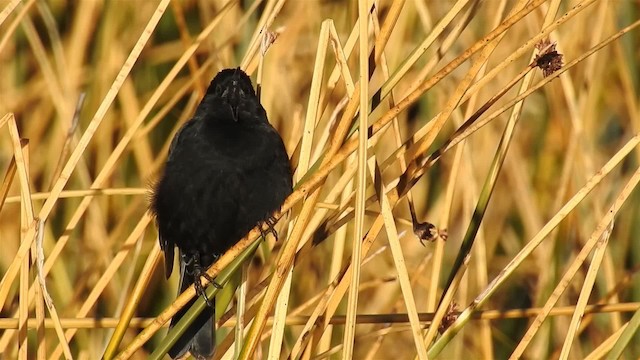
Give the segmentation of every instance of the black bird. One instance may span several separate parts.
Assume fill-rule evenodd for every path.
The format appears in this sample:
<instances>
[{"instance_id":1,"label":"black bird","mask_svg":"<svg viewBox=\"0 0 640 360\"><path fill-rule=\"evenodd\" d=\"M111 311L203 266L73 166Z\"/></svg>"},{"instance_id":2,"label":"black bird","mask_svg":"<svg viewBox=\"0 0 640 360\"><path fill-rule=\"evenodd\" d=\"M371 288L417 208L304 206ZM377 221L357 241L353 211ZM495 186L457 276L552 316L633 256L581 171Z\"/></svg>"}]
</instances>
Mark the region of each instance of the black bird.
<instances>
[{"instance_id":1,"label":"black bird","mask_svg":"<svg viewBox=\"0 0 640 360\"><path fill-rule=\"evenodd\" d=\"M266 113L254 91L250 78L240 68L221 70L211 82L192 119L182 126L172 141L166 166L153 192L150 209L155 216L158 228L160 245L164 253L166 276L170 276L173 266L174 246L178 248L180 264L180 293L194 283L199 296L204 296L209 305L192 324L168 353L173 359L189 352L198 359L207 359L213 356L215 346L214 307L205 294L199 280L213 262L257 225L267 223L273 231L273 212L279 210L286 197L292 192L292 173L285 147L277 131L269 124ZM185 314L181 310L172 318L171 327Z\"/></svg>"}]
</instances>

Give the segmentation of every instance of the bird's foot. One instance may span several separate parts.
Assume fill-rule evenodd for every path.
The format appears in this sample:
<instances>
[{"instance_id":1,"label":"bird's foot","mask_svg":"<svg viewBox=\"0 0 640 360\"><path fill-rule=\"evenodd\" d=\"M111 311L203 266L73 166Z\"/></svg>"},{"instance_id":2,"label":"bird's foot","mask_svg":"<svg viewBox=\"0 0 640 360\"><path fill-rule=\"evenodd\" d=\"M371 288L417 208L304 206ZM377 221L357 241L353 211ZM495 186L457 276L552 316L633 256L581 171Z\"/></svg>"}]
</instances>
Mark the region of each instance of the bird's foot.
<instances>
[{"instance_id":1,"label":"bird's foot","mask_svg":"<svg viewBox=\"0 0 640 360\"><path fill-rule=\"evenodd\" d=\"M209 307L213 307L214 305L207 295L205 289L202 284L199 278L198 279L194 281L194 286L196 293L196 295L203 298Z\"/></svg>"},{"instance_id":2,"label":"bird's foot","mask_svg":"<svg viewBox=\"0 0 640 360\"><path fill-rule=\"evenodd\" d=\"M208 274L202 266L200 265L199 256L194 256L192 259L193 266L194 286L197 295L204 299L208 306L213 307L214 303L209 298L206 293L206 287L202 285L201 278L203 277L219 290L223 287L215 281L215 278Z\"/></svg>"},{"instance_id":3,"label":"bird's foot","mask_svg":"<svg viewBox=\"0 0 640 360\"><path fill-rule=\"evenodd\" d=\"M265 220L261 221L260 224L261 233L265 241L267 236L270 232L275 238L277 242L278 239L278 235L276 229L275 231L275 226L277 222L277 220L274 216L270 216Z\"/></svg>"}]
</instances>

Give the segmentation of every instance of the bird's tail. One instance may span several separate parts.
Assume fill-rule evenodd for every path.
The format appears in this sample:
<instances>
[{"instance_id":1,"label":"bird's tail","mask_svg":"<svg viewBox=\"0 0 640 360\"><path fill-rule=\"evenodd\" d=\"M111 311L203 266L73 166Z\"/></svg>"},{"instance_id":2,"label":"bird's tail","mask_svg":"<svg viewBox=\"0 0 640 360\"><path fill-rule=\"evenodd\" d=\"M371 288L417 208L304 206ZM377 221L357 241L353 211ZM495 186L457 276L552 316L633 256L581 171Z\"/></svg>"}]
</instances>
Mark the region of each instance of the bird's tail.
<instances>
[{"instance_id":1,"label":"bird's tail","mask_svg":"<svg viewBox=\"0 0 640 360\"><path fill-rule=\"evenodd\" d=\"M187 329L172 347L168 353L172 359L182 357L188 350L197 360L206 359L212 359L215 348L215 330L214 325L215 307L206 306L204 310L199 314L195 321L191 323ZM193 276L188 275L185 270L185 264L180 255L180 273L181 277L179 294L192 285L194 281ZM170 329L178 322L195 301L193 298L188 304L175 314L170 323Z\"/></svg>"}]
</instances>

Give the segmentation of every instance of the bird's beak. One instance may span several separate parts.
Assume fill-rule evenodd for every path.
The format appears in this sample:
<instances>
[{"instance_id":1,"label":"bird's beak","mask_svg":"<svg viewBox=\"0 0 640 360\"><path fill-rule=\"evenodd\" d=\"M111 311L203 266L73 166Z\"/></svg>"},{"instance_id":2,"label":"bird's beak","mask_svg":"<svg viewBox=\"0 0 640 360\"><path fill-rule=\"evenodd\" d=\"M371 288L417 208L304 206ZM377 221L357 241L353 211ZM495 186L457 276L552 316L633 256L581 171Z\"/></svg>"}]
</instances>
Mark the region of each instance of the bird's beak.
<instances>
[{"instance_id":1,"label":"bird's beak","mask_svg":"<svg viewBox=\"0 0 640 360\"><path fill-rule=\"evenodd\" d=\"M240 101L245 95L241 88L239 86L237 80L233 80L223 92L221 96L227 103L230 106L233 118L234 121L238 122L238 110L240 105Z\"/></svg>"},{"instance_id":2,"label":"bird's beak","mask_svg":"<svg viewBox=\"0 0 640 360\"><path fill-rule=\"evenodd\" d=\"M231 110L234 122L238 122L238 105L231 105Z\"/></svg>"}]
</instances>

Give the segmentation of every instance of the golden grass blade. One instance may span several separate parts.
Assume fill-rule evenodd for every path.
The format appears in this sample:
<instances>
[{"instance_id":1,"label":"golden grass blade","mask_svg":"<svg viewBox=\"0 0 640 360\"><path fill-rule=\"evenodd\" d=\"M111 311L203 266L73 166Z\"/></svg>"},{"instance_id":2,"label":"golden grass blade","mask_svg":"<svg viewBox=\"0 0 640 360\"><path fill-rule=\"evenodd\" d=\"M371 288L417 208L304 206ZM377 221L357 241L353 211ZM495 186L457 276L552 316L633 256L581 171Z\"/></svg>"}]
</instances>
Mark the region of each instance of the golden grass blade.
<instances>
[{"instance_id":1,"label":"golden grass blade","mask_svg":"<svg viewBox=\"0 0 640 360\"><path fill-rule=\"evenodd\" d=\"M347 95L350 99L355 91L355 86L347 62L347 56L340 41L336 30L332 20L329 24L329 37L337 64L335 70L337 70L336 74L338 74L337 78L341 77L345 84ZM331 76L327 88L333 88L335 84L331 85ZM349 48L347 44L344 48Z\"/></svg>"},{"instance_id":2,"label":"golden grass blade","mask_svg":"<svg viewBox=\"0 0 640 360\"><path fill-rule=\"evenodd\" d=\"M45 334L45 302L41 278L37 275L34 281L35 289L35 297L36 327L35 325L37 343L36 354L38 360L45 360L47 355L46 339ZM36 274L38 274L40 260L39 262L40 254L43 252L42 247L42 237L37 235L36 240L33 245L31 251L32 260L36 268ZM59 333L63 333L58 319L56 326ZM42 230L42 223L38 221L39 231L40 233ZM66 352L69 349L65 349L65 356L70 356L70 351Z\"/></svg>"},{"instance_id":3,"label":"golden grass blade","mask_svg":"<svg viewBox=\"0 0 640 360\"><path fill-rule=\"evenodd\" d=\"M345 165L342 174L325 198L325 203L335 203L344 192L348 184L351 183L355 174L357 167L354 156L351 161ZM323 207L318 203L317 209L307 228L303 237L303 240L299 246L298 249L299 252L302 247L307 245L309 240L312 239L316 231L326 219L326 218L330 213L329 208ZM349 191L340 201L340 206L333 206L333 209L339 211L344 207L349 205L352 200L353 191ZM350 210L354 210L352 206Z\"/></svg>"},{"instance_id":4,"label":"golden grass blade","mask_svg":"<svg viewBox=\"0 0 640 360\"><path fill-rule=\"evenodd\" d=\"M22 0L11 0L0 13L0 25L2 25L6 19L13 11L18 5L21 1Z\"/></svg>"},{"instance_id":5,"label":"golden grass blade","mask_svg":"<svg viewBox=\"0 0 640 360\"><path fill-rule=\"evenodd\" d=\"M20 184L20 190L22 202L26 216L32 220L27 227L35 227L33 223L33 217L34 211L31 199L31 192L29 178L28 162L29 160L23 152L23 147L27 147L28 140L22 140L18 131L17 125L14 117L11 114L8 123L8 128L13 148L17 174ZM23 229L23 235L25 235L27 229Z\"/></svg>"},{"instance_id":6,"label":"golden grass blade","mask_svg":"<svg viewBox=\"0 0 640 360\"><path fill-rule=\"evenodd\" d=\"M332 133L332 126L336 124L340 113L344 110L346 106L349 102L349 96L353 96L353 93L350 95L343 97L341 101L337 104L332 113L328 124L325 128L321 133L320 138L317 140L315 148L312 154L312 162L316 163L321 160L321 158L330 140ZM353 83L350 85L353 86ZM350 89L354 91L356 90Z\"/></svg>"},{"instance_id":7,"label":"golden grass blade","mask_svg":"<svg viewBox=\"0 0 640 360\"><path fill-rule=\"evenodd\" d=\"M390 248L392 252L398 277L409 318L418 358L421 359L427 359L426 348L422 338L422 332L418 317L418 313L403 254L399 239L398 232L388 198L386 196L386 190L382 180L382 175L376 161L375 155L367 162L371 176L376 188L381 208L381 215L384 221Z\"/></svg>"},{"instance_id":8,"label":"golden grass blade","mask_svg":"<svg viewBox=\"0 0 640 360\"><path fill-rule=\"evenodd\" d=\"M361 257L359 256L362 250L361 241L364 234L364 222L366 179L367 143L368 139L369 85L369 67L367 54L369 53L368 38L369 12L366 0L358 0L359 33L359 86L360 92L359 97L360 101L359 105L360 111L358 126L358 139L356 191L355 208L355 219L352 246L351 281L347 306L347 320L344 333L342 358L346 360L351 359L354 351L355 323L358 304L358 286L360 278Z\"/></svg>"},{"instance_id":9,"label":"golden grass blade","mask_svg":"<svg viewBox=\"0 0 640 360\"><path fill-rule=\"evenodd\" d=\"M14 116L12 113L7 113L9 114L5 114L1 119L0 117L0 128L4 127Z\"/></svg>"},{"instance_id":10,"label":"golden grass blade","mask_svg":"<svg viewBox=\"0 0 640 360\"><path fill-rule=\"evenodd\" d=\"M359 18L356 21L352 28L350 33L347 39L344 43L343 51L345 60L345 64L342 64L341 56L339 55L336 56L339 62L333 69L329 77L327 85L327 89L334 89L342 74L343 79L346 79L346 73L349 73L349 79L351 74L348 71L348 66L345 67L346 63L346 60L350 57L358 39ZM370 1L370 8L374 5L375 1ZM345 84L347 85L347 92L349 95L349 84ZM355 86L351 90L356 91ZM351 98L351 95L348 96Z\"/></svg>"},{"instance_id":11,"label":"golden grass blade","mask_svg":"<svg viewBox=\"0 0 640 360\"><path fill-rule=\"evenodd\" d=\"M6 202L8 193L14 178L16 172L16 168L15 157L12 157L8 164L7 170L6 171L1 185L0 186L0 212ZM20 196L16 196L14 202L20 202Z\"/></svg>"},{"instance_id":12,"label":"golden grass blade","mask_svg":"<svg viewBox=\"0 0 640 360\"><path fill-rule=\"evenodd\" d=\"M309 167L311 156L311 148L315 133L316 120L319 115L318 110L324 70L326 56L329 40L329 34L332 27L333 21L329 19L324 21L321 26L318 44L315 58L313 75L307 108L301 140L301 150L299 160L297 164L297 174L298 182L305 174Z\"/></svg>"},{"instance_id":13,"label":"golden grass blade","mask_svg":"<svg viewBox=\"0 0 640 360\"><path fill-rule=\"evenodd\" d=\"M26 360L28 356L27 327L26 324L29 317L28 300L29 278L29 274L31 262L29 257L25 256L20 268L19 295L19 317L20 325L18 331L18 358L22 360ZM25 139L19 140L21 146L17 150L22 154L15 159L23 158L22 168L18 162L19 177L22 180L20 172L24 172L27 180L27 184L21 184L21 186L27 186L29 193L31 187L29 177L28 169L30 169L29 162L29 142ZM30 197L22 198L21 215L21 235L24 235L33 222L33 206ZM23 236L22 241L26 241ZM15 120L13 124L15 127Z\"/></svg>"},{"instance_id":14,"label":"golden grass blade","mask_svg":"<svg viewBox=\"0 0 640 360\"><path fill-rule=\"evenodd\" d=\"M234 357L237 358L242 350L242 345L244 337L244 333L246 317L246 306L248 287L248 264L246 263L242 265L241 282L237 292L237 308L235 333L234 350Z\"/></svg>"},{"instance_id":15,"label":"golden grass blade","mask_svg":"<svg viewBox=\"0 0 640 360\"><path fill-rule=\"evenodd\" d=\"M61 192L59 197L60 199L81 198L89 196L133 196L148 195L148 188L103 188L101 189L75 190L66 190ZM37 192L32 194L32 200L43 200L48 198L51 194L50 192ZM17 203L21 200L19 196L11 196L6 198L6 203Z\"/></svg>"},{"instance_id":16,"label":"golden grass blade","mask_svg":"<svg viewBox=\"0 0 640 360\"><path fill-rule=\"evenodd\" d=\"M155 242L153 247L144 265L139 277L123 311L119 318L119 321L108 343L102 358L105 360L113 359L122 340L136 311L136 309L148 286L154 271L160 258L160 251L159 242Z\"/></svg>"},{"instance_id":17,"label":"golden grass blade","mask_svg":"<svg viewBox=\"0 0 640 360\"><path fill-rule=\"evenodd\" d=\"M22 149L22 145L15 118L12 114L8 114L7 123L12 145L13 157L15 164L15 171L17 172L20 185L20 192L25 214L34 214L31 198L28 174ZM23 225L21 232L21 240L18 253L11 264L9 269L15 269L12 275L7 271L3 278L2 283L0 283L0 310L2 309L11 286L18 270L22 268L23 261L29 258L26 256L32 244L26 238L28 230L36 227L33 221L27 226ZM28 315L27 311L23 304L20 308L20 313L19 317L24 321ZM8 189L12 176L5 179L9 180L2 186ZM13 172L10 166L7 177ZM28 297L21 300L28 301ZM23 330L23 339L26 334ZM21 279L28 282L28 279ZM24 292L21 286L20 291Z\"/></svg>"},{"instance_id":18,"label":"golden grass blade","mask_svg":"<svg viewBox=\"0 0 640 360\"><path fill-rule=\"evenodd\" d=\"M107 329L114 328L120 323L120 318L111 317L105 318L86 317L78 318L63 318L59 319L62 328L92 329ZM514 319L534 317L544 310L541 308L523 308L519 309L499 310L481 310L473 315L473 320L485 320ZM406 313L394 313L380 314L361 314L357 316L359 324L383 324L387 323L408 325L405 330L410 330L409 320ZM602 314L615 312L624 313L633 313L640 309L640 302L631 302L629 303L607 304L594 304L585 306L585 314ZM286 325L305 325L312 316L302 315L297 312L292 311L286 321ZM570 316L575 312L576 306L553 307L548 316ZM154 318L133 317L130 323L130 329L144 328L153 322ZM1 318L0 323L0 329L17 329L19 324L19 318ZM344 324L346 319L345 315L334 315L328 320L328 324L339 325ZM434 319L435 314L422 312L418 314L420 322L428 323ZM227 328L236 326L237 318L229 318L222 326ZM50 329L55 327L54 321L50 318L45 318L45 328ZM31 318L27 324L28 328L35 328L38 320ZM273 325L273 318L269 318L267 325ZM370 288L376 284L369 284ZM360 288L365 291L365 286Z\"/></svg>"},{"instance_id":19,"label":"golden grass blade","mask_svg":"<svg viewBox=\"0 0 640 360\"><path fill-rule=\"evenodd\" d=\"M612 218L612 220L595 245L592 258L576 306L576 310L572 317L570 326L561 351L560 358L564 360L568 359L575 335L578 331L582 317L584 316L584 310L587 304L595 282L595 278L602 263L607 246L613 229L615 218ZM634 176L635 180L634 189L640 180L640 168Z\"/></svg>"},{"instance_id":20,"label":"golden grass blade","mask_svg":"<svg viewBox=\"0 0 640 360\"><path fill-rule=\"evenodd\" d=\"M293 267L287 275L281 291L276 302L273 320L273 324L270 338L268 358L273 359L278 358L282 352L282 348L287 315L287 311L289 303L289 300L292 284ZM237 358L241 351L236 352L236 358Z\"/></svg>"},{"instance_id":21,"label":"golden grass blade","mask_svg":"<svg viewBox=\"0 0 640 360\"><path fill-rule=\"evenodd\" d=\"M50 313L52 326L54 328L65 358L65 359L69 360L73 359L68 343L66 341L60 319L55 306L46 286L45 277L43 272L44 254L43 244L44 230L44 223L38 219L36 224L37 230L36 234L37 260L38 287L43 296L46 305Z\"/></svg>"}]
</instances>

